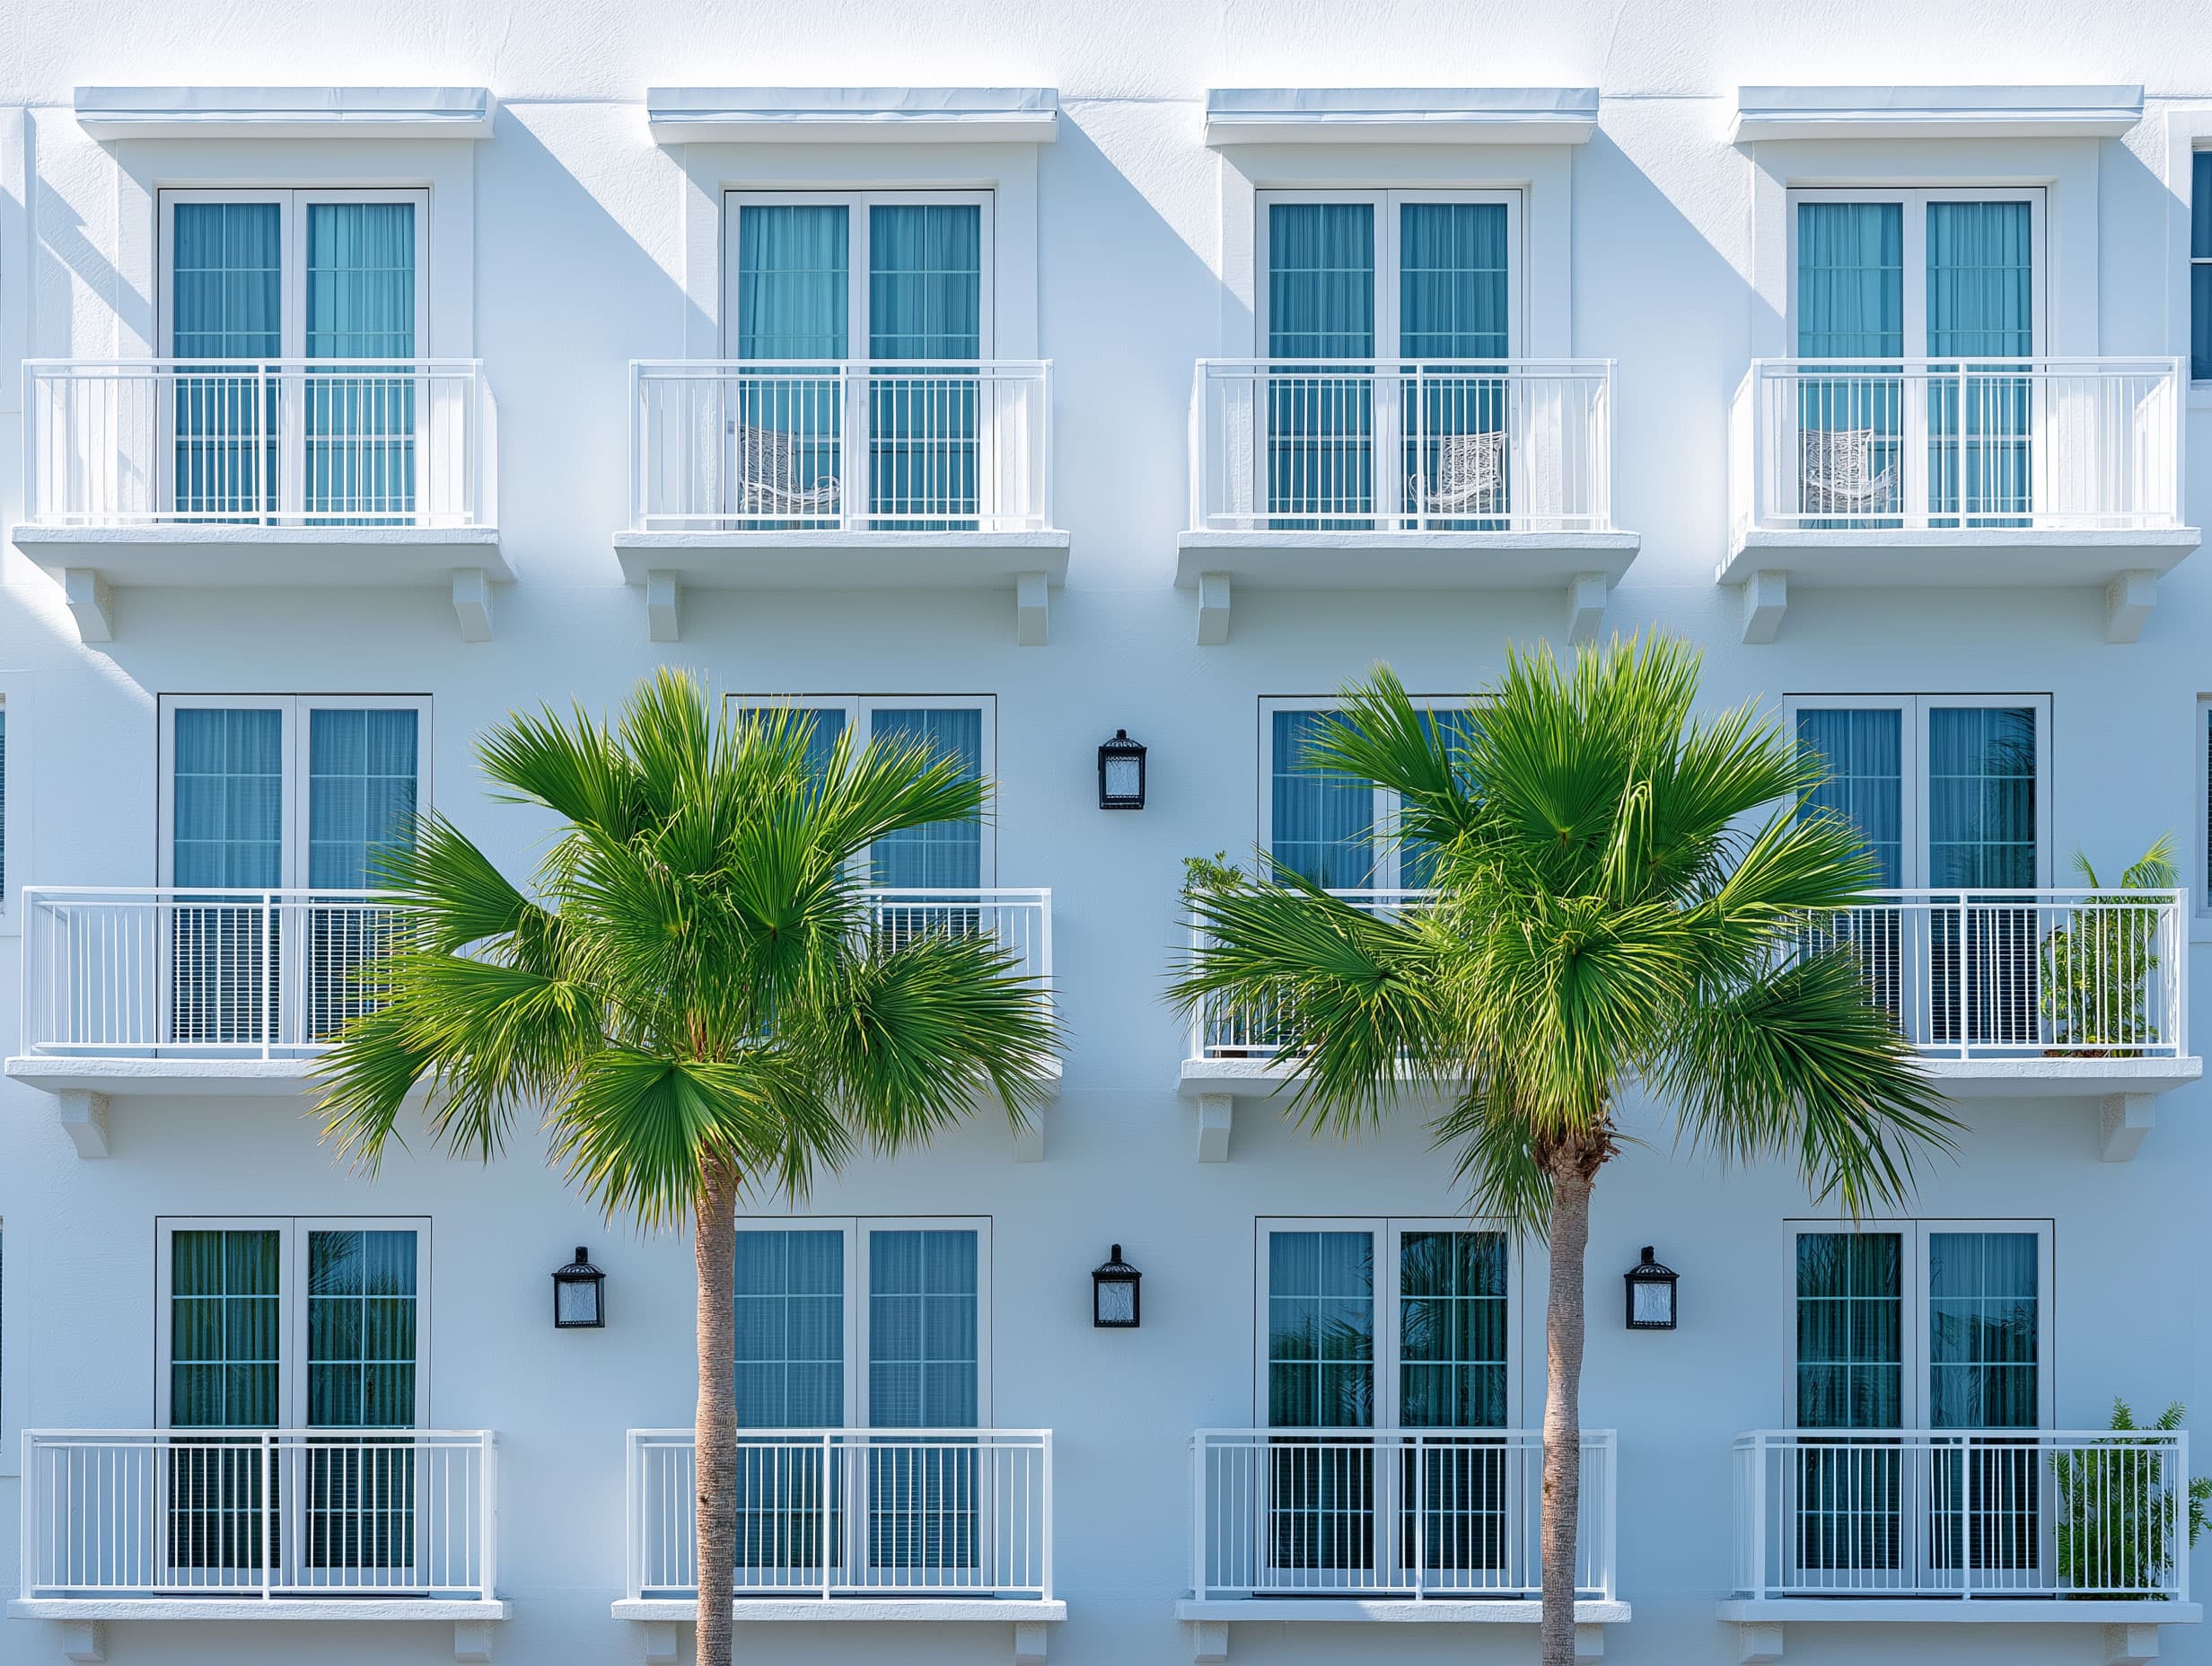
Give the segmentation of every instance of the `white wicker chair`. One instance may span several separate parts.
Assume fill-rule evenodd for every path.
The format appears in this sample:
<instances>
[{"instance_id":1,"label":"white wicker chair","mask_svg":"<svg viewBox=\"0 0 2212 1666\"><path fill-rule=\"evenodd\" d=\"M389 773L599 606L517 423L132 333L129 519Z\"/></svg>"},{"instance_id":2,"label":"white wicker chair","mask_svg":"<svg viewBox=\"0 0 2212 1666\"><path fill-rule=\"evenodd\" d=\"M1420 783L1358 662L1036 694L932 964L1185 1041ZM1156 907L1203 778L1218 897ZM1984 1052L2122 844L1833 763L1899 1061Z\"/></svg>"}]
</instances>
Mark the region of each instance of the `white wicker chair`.
<instances>
[{"instance_id":1,"label":"white wicker chair","mask_svg":"<svg viewBox=\"0 0 2212 1666\"><path fill-rule=\"evenodd\" d=\"M1864 517L1893 515L1899 513L1900 496L1893 461L1885 461L1877 471L1874 467L1874 447L1878 435L1874 428L1832 429L1808 428L1802 432L1801 483L1801 513L1813 517Z\"/></svg>"},{"instance_id":2,"label":"white wicker chair","mask_svg":"<svg viewBox=\"0 0 2212 1666\"><path fill-rule=\"evenodd\" d=\"M739 512L742 513L812 518L836 514L839 504L840 483L835 475L821 476L811 486L802 486L801 456L796 436L776 429L734 424L734 464Z\"/></svg>"},{"instance_id":3,"label":"white wicker chair","mask_svg":"<svg viewBox=\"0 0 2212 1666\"><path fill-rule=\"evenodd\" d=\"M1418 470L1409 478L1409 498L1422 515L1452 514L1489 515L1504 513L1506 447L1506 434L1502 430L1439 435L1433 478L1426 478Z\"/></svg>"}]
</instances>

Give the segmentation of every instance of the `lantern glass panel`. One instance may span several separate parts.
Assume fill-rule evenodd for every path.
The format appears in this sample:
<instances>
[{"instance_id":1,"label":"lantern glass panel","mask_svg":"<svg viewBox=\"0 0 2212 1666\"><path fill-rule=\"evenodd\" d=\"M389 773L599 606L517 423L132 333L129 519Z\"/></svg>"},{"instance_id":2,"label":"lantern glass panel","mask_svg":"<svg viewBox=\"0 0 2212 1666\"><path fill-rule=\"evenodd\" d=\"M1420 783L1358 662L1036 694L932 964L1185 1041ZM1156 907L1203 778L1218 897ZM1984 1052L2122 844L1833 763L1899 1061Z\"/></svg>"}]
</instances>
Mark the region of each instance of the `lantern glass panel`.
<instances>
[{"instance_id":1,"label":"lantern glass panel","mask_svg":"<svg viewBox=\"0 0 2212 1666\"><path fill-rule=\"evenodd\" d=\"M1141 785L1140 760L1131 755L1109 753L1104 764L1104 794L1110 800L1132 801L1138 796Z\"/></svg>"},{"instance_id":2,"label":"lantern glass panel","mask_svg":"<svg viewBox=\"0 0 2212 1666\"><path fill-rule=\"evenodd\" d=\"M592 1326L597 1323L600 1302L600 1290L596 1280L582 1279L561 1279L556 1285L557 1324L570 1327Z\"/></svg>"},{"instance_id":3,"label":"lantern glass panel","mask_svg":"<svg viewBox=\"0 0 2212 1666\"><path fill-rule=\"evenodd\" d=\"M1649 1281L1638 1280L1631 1286L1633 1322L1640 1326L1665 1327L1672 1324L1673 1317L1675 1289L1672 1281Z\"/></svg>"},{"instance_id":4,"label":"lantern glass panel","mask_svg":"<svg viewBox=\"0 0 2212 1666\"><path fill-rule=\"evenodd\" d=\"M1094 1323L1100 1326L1131 1326L1136 1320L1136 1285L1133 1280L1105 1278L1096 1282Z\"/></svg>"}]
</instances>

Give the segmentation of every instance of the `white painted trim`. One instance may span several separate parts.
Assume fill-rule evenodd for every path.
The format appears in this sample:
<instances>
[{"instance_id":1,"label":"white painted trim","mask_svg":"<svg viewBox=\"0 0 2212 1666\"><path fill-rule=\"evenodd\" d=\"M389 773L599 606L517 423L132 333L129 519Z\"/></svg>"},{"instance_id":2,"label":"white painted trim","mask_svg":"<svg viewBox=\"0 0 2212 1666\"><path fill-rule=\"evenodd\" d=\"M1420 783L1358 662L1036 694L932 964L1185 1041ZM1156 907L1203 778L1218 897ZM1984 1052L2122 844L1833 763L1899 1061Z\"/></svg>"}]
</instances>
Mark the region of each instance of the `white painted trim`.
<instances>
[{"instance_id":1,"label":"white painted trim","mask_svg":"<svg viewBox=\"0 0 2212 1666\"><path fill-rule=\"evenodd\" d=\"M189 1597L13 1600L5 1605L9 1618L70 1622L127 1621L208 1621L464 1622L504 1620L512 1615L508 1601L458 1599L216 1599Z\"/></svg>"},{"instance_id":2,"label":"white painted trim","mask_svg":"<svg viewBox=\"0 0 2212 1666\"><path fill-rule=\"evenodd\" d=\"M1879 137L1920 139L1962 136L2018 138L2062 136L2120 137L2142 118L2144 92L2140 85L2006 85L1934 86L1739 86L1730 143L1799 138Z\"/></svg>"},{"instance_id":3,"label":"white painted trim","mask_svg":"<svg viewBox=\"0 0 2212 1666\"><path fill-rule=\"evenodd\" d=\"M908 1623L911 1622L1049 1624L1066 1621L1068 1604L1059 1600L930 1598L914 1599L834 1598L768 1599L739 1597L734 1603L737 1623ZM648 1623L695 1623L698 1611L697 1600L621 1599L610 1604L611 1618Z\"/></svg>"},{"instance_id":4,"label":"white painted trim","mask_svg":"<svg viewBox=\"0 0 2212 1666\"><path fill-rule=\"evenodd\" d=\"M96 139L204 137L294 138L488 137L493 125L493 96L486 87L353 86L263 87L186 85L182 86L78 86L75 92L75 112L84 133Z\"/></svg>"},{"instance_id":5,"label":"white painted trim","mask_svg":"<svg viewBox=\"0 0 2212 1666\"><path fill-rule=\"evenodd\" d=\"M2070 1598L2063 1601L1976 1596L1971 1601L1947 1598L1908 1599L1726 1599L1716 1604L1717 1618L1736 1624L1769 1625L1827 1622L1848 1624L2102 1624L2105 1625L2198 1624L2204 1618L2201 1604Z\"/></svg>"},{"instance_id":6,"label":"white painted trim","mask_svg":"<svg viewBox=\"0 0 2212 1666\"><path fill-rule=\"evenodd\" d=\"M663 145L697 142L983 141L1050 144L1058 137L1058 95L1056 88L944 87L649 87L645 93L647 123L654 138Z\"/></svg>"},{"instance_id":7,"label":"white painted trim","mask_svg":"<svg viewBox=\"0 0 2212 1666\"><path fill-rule=\"evenodd\" d=\"M1586 144L1597 127L1600 94L1596 87L1385 88L1210 88L1206 100L1205 140L1212 147L1238 144L1479 143Z\"/></svg>"}]
</instances>

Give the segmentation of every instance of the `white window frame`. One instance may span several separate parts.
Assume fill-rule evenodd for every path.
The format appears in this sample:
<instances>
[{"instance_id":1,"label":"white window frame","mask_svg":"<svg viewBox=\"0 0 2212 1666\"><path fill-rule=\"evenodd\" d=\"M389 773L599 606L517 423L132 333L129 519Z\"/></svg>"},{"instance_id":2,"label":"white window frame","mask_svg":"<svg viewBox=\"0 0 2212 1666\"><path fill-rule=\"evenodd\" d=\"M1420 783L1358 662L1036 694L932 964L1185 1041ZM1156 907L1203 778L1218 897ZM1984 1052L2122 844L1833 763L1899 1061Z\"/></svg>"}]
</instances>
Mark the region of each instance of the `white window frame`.
<instances>
[{"instance_id":1,"label":"white window frame","mask_svg":"<svg viewBox=\"0 0 2212 1666\"><path fill-rule=\"evenodd\" d=\"M1340 712L1343 708L1340 696L1262 697L1259 707L1258 845L1265 852L1273 853L1273 785L1276 765L1273 717L1282 712ZM1375 866L1365 889L1388 890L1399 889L1401 851L1395 837L1400 804L1396 791L1378 785L1374 786L1373 834L1375 844ZM1479 698L1423 695L1408 697L1418 711L1458 713L1480 709L1484 702Z\"/></svg>"},{"instance_id":2,"label":"white window frame","mask_svg":"<svg viewBox=\"0 0 2212 1666\"><path fill-rule=\"evenodd\" d=\"M178 1232L276 1232L279 1234L280 1310L279 1400L285 1429L308 1429L308 1247L312 1232L413 1232L417 1238L417 1302L414 1429L428 1429L432 1283L431 1219L426 1216L162 1216L156 1222L157 1291L155 1355L155 1428L171 1428L173 1238Z\"/></svg>"},{"instance_id":3,"label":"white window frame","mask_svg":"<svg viewBox=\"0 0 2212 1666\"><path fill-rule=\"evenodd\" d=\"M867 1284L866 1236L876 1232L973 1232L977 1237L977 1429L992 1428L992 1221L990 1216L806 1216L740 1217L735 1232L785 1233L835 1230L842 1233L843 1260L844 1422L838 1426L853 1432L871 1429L867 1392L870 1292ZM746 1430L742 1434L755 1436L763 1431Z\"/></svg>"},{"instance_id":4,"label":"white window frame","mask_svg":"<svg viewBox=\"0 0 2212 1666\"><path fill-rule=\"evenodd\" d=\"M729 712L766 708L787 708L803 712L838 711L856 747L865 745L873 735L872 722L876 711L886 709L972 709L981 713L979 774L988 794L981 819L978 886L988 890L996 884L996 828L991 802L996 797L997 696L992 695L898 694L894 695L731 693L724 699Z\"/></svg>"},{"instance_id":5,"label":"white window frame","mask_svg":"<svg viewBox=\"0 0 2212 1666\"><path fill-rule=\"evenodd\" d=\"M2054 1222L2048 1218L1994 1218L1836 1219L1793 1218L1783 1223L1781 1261L1785 1346L1783 1399L1787 1427L1799 1427L1797 1398L1797 1239L1804 1234L1901 1234L1902 1267L1900 1429L1908 1431L1926 1430L1929 1413L1928 1240L1941 1233L2032 1233L2038 1240L2037 1428L2050 1429L2055 1422Z\"/></svg>"},{"instance_id":6,"label":"white window frame","mask_svg":"<svg viewBox=\"0 0 2212 1666\"><path fill-rule=\"evenodd\" d=\"M1929 713L1936 709L2028 707L2036 711L2036 792L2037 889L2051 886L2052 861L2051 697L2047 694L1993 693L1948 693L1926 695L1793 694L1783 698L1783 721L1791 744L1795 745L1797 714L1802 710L1895 710L1900 712L1902 799L1900 820L1903 846L1899 886L1905 890L1928 889L1928 794L1926 766Z\"/></svg>"},{"instance_id":7,"label":"white window frame","mask_svg":"<svg viewBox=\"0 0 2212 1666\"><path fill-rule=\"evenodd\" d=\"M156 323L157 358L174 358L174 214L178 205L194 203L273 203L280 206L283 270L279 357L291 361L306 357L307 206L318 203L408 203L415 205L415 359L426 358L429 311L429 193L426 189L164 189L159 196L159 303Z\"/></svg>"},{"instance_id":8,"label":"white window frame","mask_svg":"<svg viewBox=\"0 0 2212 1666\"><path fill-rule=\"evenodd\" d=\"M160 698L159 793L157 870L162 889L174 885L174 714L183 710L276 710L283 714L281 749L284 772L282 890L307 887L312 729L309 715L317 710L414 710L418 714L416 800L418 812L431 808L432 697L384 695L163 695Z\"/></svg>"},{"instance_id":9,"label":"white window frame","mask_svg":"<svg viewBox=\"0 0 2212 1666\"><path fill-rule=\"evenodd\" d=\"M1373 1428L1388 1430L1400 1427L1400 1343L1402 1299L1400 1276L1402 1240L1408 1232L1492 1233L1505 1238L1506 1253L1507 1350L1505 1430L1519 1429L1525 1411L1523 1393L1523 1262L1517 1237L1505 1223L1468 1217L1261 1216L1255 1220L1253 1293L1253 1426L1268 1427L1270 1270L1268 1239L1273 1232L1365 1232L1372 1237L1374 1270Z\"/></svg>"},{"instance_id":10,"label":"white window frame","mask_svg":"<svg viewBox=\"0 0 2212 1666\"><path fill-rule=\"evenodd\" d=\"M1900 358L1909 361L1927 359L1927 206L1933 202L2027 202L2031 205L2032 252L2031 357L2050 355L2048 205L2042 187L1991 186L1944 188L1795 188L1787 193L1786 229L1787 243L1785 332L1789 358L1798 356L1798 205L1807 202L1898 204L1900 207L1902 301Z\"/></svg>"},{"instance_id":11,"label":"white window frame","mask_svg":"<svg viewBox=\"0 0 2212 1666\"><path fill-rule=\"evenodd\" d=\"M1256 348L1264 353L1270 336L1268 308L1272 287L1271 206L1294 203L1368 204L1374 210L1374 358L1377 362L1403 363L1400 306L1400 206L1418 203L1502 204L1506 207L1508 262L1507 362L1524 355L1527 333L1524 302L1526 256L1523 226L1523 192L1519 189L1392 189L1305 188L1261 189L1256 193Z\"/></svg>"},{"instance_id":12,"label":"white window frame","mask_svg":"<svg viewBox=\"0 0 2212 1666\"><path fill-rule=\"evenodd\" d=\"M979 208L979 359L988 361L993 357L994 281L993 190L729 190L724 191L724 355L734 360L741 333L739 282L742 208L748 206L843 206L848 213L847 362L858 364L870 362L870 208L878 206L974 206Z\"/></svg>"}]
</instances>

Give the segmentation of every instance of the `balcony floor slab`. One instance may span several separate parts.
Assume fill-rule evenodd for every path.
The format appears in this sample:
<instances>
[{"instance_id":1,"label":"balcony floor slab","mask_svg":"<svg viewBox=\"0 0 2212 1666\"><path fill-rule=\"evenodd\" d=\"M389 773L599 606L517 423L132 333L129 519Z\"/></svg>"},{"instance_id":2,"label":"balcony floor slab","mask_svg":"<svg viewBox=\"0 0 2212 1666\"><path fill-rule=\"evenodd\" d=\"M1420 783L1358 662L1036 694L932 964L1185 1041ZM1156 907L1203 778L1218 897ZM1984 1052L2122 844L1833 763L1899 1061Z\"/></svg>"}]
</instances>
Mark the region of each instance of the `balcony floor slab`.
<instances>
[{"instance_id":1,"label":"balcony floor slab","mask_svg":"<svg viewBox=\"0 0 2212 1666\"><path fill-rule=\"evenodd\" d=\"M1067 1603L1058 1600L998 1599L990 1597L881 1598L845 1597L738 1598L733 1609L738 1623L1060 1623L1067 1618ZM697 1623L697 1600L625 1599L614 1601L610 1611L614 1618L652 1623Z\"/></svg>"},{"instance_id":2,"label":"balcony floor slab","mask_svg":"<svg viewBox=\"0 0 2212 1666\"><path fill-rule=\"evenodd\" d=\"M264 527L222 524L67 527L18 524L11 535L17 548L57 579L69 569L92 569L115 587L237 587L407 588L444 585L456 568L482 568L494 582L509 582L514 576L502 552L498 530L487 527Z\"/></svg>"},{"instance_id":3,"label":"balcony floor slab","mask_svg":"<svg viewBox=\"0 0 2212 1666\"><path fill-rule=\"evenodd\" d=\"M1610 584L1620 580L1640 549L1640 534L1633 531L1563 531L1559 532L1189 530L1178 535L1177 585L1196 590L1201 575L1224 574L1234 583L1262 589L1394 591L1540 590L1564 586L1583 574L1602 574Z\"/></svg>"},{"instance_id":4,"label":"balcony floor slab","mask_svg":"<svg viewBox=\"0 0 2212 1666\"><path fill-rule=\"evenodd\" d=\"M2201 1057L2132 1059L2072 1057L2031 1057L1957 1060L1923 1059L1921 1068L1950 1098L2023 1099L2079 1098L2116 1093L2160 1094L2200 1080L2204 1073Z\"/></svg>"},{"instance_id":5,"label":"balcony floor slab","mask_svg":"<svg viewBox=\"0 0 2212 1666\"><path fill-rule=\"evenodd\" d=\"M5 1609L10 1618L58 1621L266 1621L443 1622L503 1621L510 1617L511 1604L500 1600L382 1598L324 1599L226 1597L215 1598L168 1595L149 1597L45 1598L10 1600Z\"/></svg>"},{"instance_id":6,"label":"balcony floor slab","mask_svg":"<svg viewBox=\"0 0 2212 1666\"><path fill-rule=\"evenodd\" d=\"M651 574L669 574L686 585L702 588L770 591L829 591L902 589L985 589L1012 586L1022 574L1043 573L1051 586L1065 583L1071 539L1065 530L1016 532L844 530L801 531L624 531L614 534L614 546L626 582L642 586Z\"/></svg>"},{"instance_id":7,"label":"balcony floor slab","mask_svg":"<svg viewBox=\"0 0 2212 1666\"><path fill-rule=\"evenodd\" d=\"M1719 583L1741 584L1760 571L1781 571L1804 588L2104 586L2126 572L2165 574L2199 547L2202 530L2182 527L2159 530L2093 530L2018 528L1921 529L1755 529L1737 531L1716 576Z\"/></svg>"},{"instance_id":8,"label":"balcony floor slab","mask_svg":"<svg viewBox=\"0 0 2212 1666\"><path fill-rule=\"evenodd\" d=\"M1472 1624L1535 1625L1540 1622L1540 1603L1532 1599L1490 1600L1439 1597L1418 1600L1403 1598L1340 1598L1318 1596L1181 1600L1176 1603L1175 1617L1180 1622L1248 1622ZM1631 1605L1619 1600L1576 1600L1574 1618L1577 1625L1622 1625L1631 1619Z\"/></svg>"},{"instance_id":9,"label":"balcony floor slab","mask_svg":"<svg viewBox=\"0 0 2212 1666\"><path fill-rule=\"evenodd\" d=\"M110 1096L215 1097L289 1096L307 1091L313 1085L314 1061L304 1059L172 1057L71 1057L41 1055L11 1057L5 1062L5 1076L49 1093L92 1092Z\"/></svg>"},{"instance_id":10,"label":"balcony floor slab","mask_svg":"<svg viewBox=\"0 0 2212 1666\"><path fill-rule=\"evenodd\" d=\"M1723 1600L1717 1606L1717 1617L1725 1622L1751 1625L1819 1623L1874 1624L2071 1624L2127 1626L2201 1623L2202 1605L2190 1602L2105 1600L1891 1598L1866 1596Z\"/></svg>"}]
</instances>

